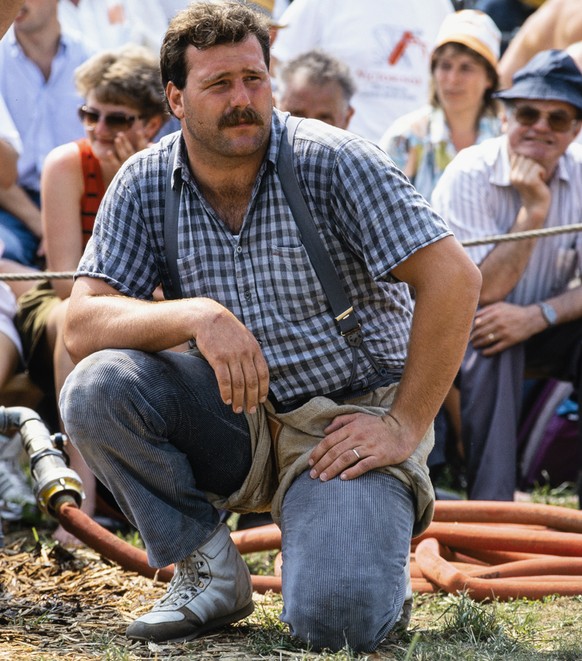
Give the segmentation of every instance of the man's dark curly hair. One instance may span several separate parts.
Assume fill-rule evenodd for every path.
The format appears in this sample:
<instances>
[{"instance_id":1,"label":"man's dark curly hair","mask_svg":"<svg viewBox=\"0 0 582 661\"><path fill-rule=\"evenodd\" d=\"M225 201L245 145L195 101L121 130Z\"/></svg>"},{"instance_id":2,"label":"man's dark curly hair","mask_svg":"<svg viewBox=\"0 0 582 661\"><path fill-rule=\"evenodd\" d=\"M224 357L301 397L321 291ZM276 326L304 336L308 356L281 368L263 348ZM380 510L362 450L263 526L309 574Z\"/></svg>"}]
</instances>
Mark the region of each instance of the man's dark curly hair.
<instances>
[{"instance_id":1,"label":"man's dark curly hair","mask_svg":"<svg viewBox=\"0 0 582 661\"><path fill-rule=\"evenodd\" d=\"M162 81L165 89L169 80L180 90L184 89L188 73L185 55L186 48L191 45L201 50L217 45L234 44L244 41L251 35L255 36L259 42L263 52L265 62L268 69L270 60L269 24L268 19L241 2L224 2L218 3L202 2L192 4L177 14L170 23L161 47L160 58Z\"/></svg>"}]
</instances>

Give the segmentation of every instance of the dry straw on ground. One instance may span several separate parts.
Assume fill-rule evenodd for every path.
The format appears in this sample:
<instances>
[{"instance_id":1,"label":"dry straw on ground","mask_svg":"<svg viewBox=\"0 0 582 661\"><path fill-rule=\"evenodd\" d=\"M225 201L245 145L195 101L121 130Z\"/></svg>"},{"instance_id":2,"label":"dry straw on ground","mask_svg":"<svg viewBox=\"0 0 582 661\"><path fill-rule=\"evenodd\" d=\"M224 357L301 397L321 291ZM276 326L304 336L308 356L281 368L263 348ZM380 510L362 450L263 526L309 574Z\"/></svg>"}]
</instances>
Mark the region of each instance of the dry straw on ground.
<instances>
[{"instance_id":1,"label":"dry straw on ground","mask_svg":"<svg viewBox=\"0 0 582 661\"><path fill-rule=\"evenodd\" d=\"M99 659L110 661L217 659L235 661L330 659L348 661L356 658L396 660L428 659L441 661L471 659L488 661L493 659L571 661L582 659L582 598L554 599L544 602L516 602L512 604L490 604L494 611L491 621L475 610L482 606L446 596L426 595L417 598L409 636L383 644L376 654L358 657L349 652L317 655L302 649L278 620L281 604L280 595L255 595L256 612L243 622L196 641L167 645L133 643L123 636L127 624L150 608L152 601L165 593L166 585L124 570L101 557L92 550L83 547L70 552L57 545L37 544L25 533L8 540L0 553L0 659L14 661L85 661ZM453 620L447 624L446 615L452 609Z\"/></svg>"},{"instance_id":2,"label":"dry straw on ground","mask_svg":"<svg viewBox=\"0 0 582 661\"><path fill-rule=\"evenodd\" d=\"M39 544L31 549L29 541L21 539L12 542L0 552L0 659L81 661L86 659L205 658L232 658L232 641L227 640L238 631L233 626L232 633L224 632L194 643L168 646L145 645L128 641L124 636L126 625L151 606L152 600L161 596L167 586L114 566L90 549L77 549L70 553L57 545L50 549ZM248 654L237 658L252 659Z\"/></svg>"}]
</instances>

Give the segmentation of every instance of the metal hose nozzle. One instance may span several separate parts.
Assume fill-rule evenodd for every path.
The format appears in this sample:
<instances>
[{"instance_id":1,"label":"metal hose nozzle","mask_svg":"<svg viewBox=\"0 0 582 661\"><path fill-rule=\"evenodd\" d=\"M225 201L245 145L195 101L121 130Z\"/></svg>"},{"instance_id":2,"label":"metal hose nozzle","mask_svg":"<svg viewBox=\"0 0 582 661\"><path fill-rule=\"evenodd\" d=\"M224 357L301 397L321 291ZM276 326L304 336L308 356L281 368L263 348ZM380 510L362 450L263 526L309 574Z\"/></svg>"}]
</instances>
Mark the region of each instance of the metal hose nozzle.
<instances>
[{"instance_id":1,"label":"metal hose nozzle","mask_svg":"<svg viewBox=\"0 0 582 661\"><path fill-rule=\"evenodd\" d=\"M72 497L79 508L85 495L82 483L76 472L67 467L65 455L62 449L64 438L61 434L51 436L46 426L36 412L26 407L0 407L0 433L8 433L12 431L20 431L23 446L29 458L34 493L39 507L42 511L56 518L58 502L65 496Z\"/></svg>"}]
</instances>

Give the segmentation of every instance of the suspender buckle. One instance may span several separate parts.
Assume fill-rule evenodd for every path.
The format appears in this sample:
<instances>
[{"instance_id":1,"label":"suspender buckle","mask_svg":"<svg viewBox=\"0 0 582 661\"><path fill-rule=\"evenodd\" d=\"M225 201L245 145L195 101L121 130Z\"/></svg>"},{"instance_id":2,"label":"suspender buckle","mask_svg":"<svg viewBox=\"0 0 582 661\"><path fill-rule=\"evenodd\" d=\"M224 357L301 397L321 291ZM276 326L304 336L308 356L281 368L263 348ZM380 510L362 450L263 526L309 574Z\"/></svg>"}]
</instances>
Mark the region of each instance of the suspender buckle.
<instances>
[{"instance_id":1,"label":"suspender buckle","mask_svg":"<svg viewBox=\"0 0 582 661\"><path fill-rule=\"evenodd\" d=\"M345 337L349 346L359 348L363 341L363 336L361 330L361 324L357 323L354 327L348 330L344 331L340 331L340 334Z\"/></svg>"},{"instance_id":2,"label":"suspender buckle","mask_svg":"<svg viewBox=\"0 0 582 661\"><path fill-rule=\"evenodd\" d=\"M339 323L340 322L349 316L354 311L353 306L351 306L345 310L337 316L335 317L335 321Z\"/></svg>"}]
</instances>

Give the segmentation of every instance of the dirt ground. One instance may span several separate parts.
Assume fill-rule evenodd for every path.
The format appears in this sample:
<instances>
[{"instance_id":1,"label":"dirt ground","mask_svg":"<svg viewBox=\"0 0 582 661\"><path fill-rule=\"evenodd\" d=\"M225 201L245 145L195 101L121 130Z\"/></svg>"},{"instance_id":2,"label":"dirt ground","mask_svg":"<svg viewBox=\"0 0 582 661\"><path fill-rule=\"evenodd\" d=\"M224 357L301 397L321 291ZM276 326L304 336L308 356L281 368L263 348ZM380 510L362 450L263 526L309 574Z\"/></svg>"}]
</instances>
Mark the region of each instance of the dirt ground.
<instances>
[{"instance_id":1,"label":"dirt ground","mask_svg":"<svg viewBox=\"0 0 582 661\"><path fill-rule=\"evenodd\" d=\"M86 547L68 551L57 545L36 543L29 531L8 535L0 552L0 659L14 661L87 661L97 659L109 661L219 659L228 661L301 660L320 658L348 661L357 657L348 653L323 656L307 653L295 644L278 618L281 606L280 594L255 595L255 613L244 621L196 641L181 644L161 645L131 642L124 635L126 625L151 608L152 601L164 595L167 585L125 570ZM433 659L437 661L465 659L485 660L496 659L560 661L577 661L582 659L582 597L558 598L544 602L518 602L501 606L499 612L516 642L499 650L490 642L488 648L470 632L469 642L453 642L443 623L443 614L450 605L450 596L422 595L415 600L410 637L401 643L391 644L364 659ZM423 639L414 656L406 654L414 639L415 631L421 632Z\"/></svg>"},{"instance_id":2,"label":"dirt ground","mask_svg":"<svg viewBox=\"0 0 582 661\"><path fill-rule=\"evenodd\" d=\"M49 547L34 543L26 536L9 539L0 554L0 659L82 661L86 659L107 659L111 660L189 658L253 659L253 655L244 651L245 625L236 626L193 643L167 646L131 642L125 638L124 631L128 624L151 607L152 601L164 595L167 585L124 570L86 548L68 551L59 546Z\"/></svg>"}]
</instances>

